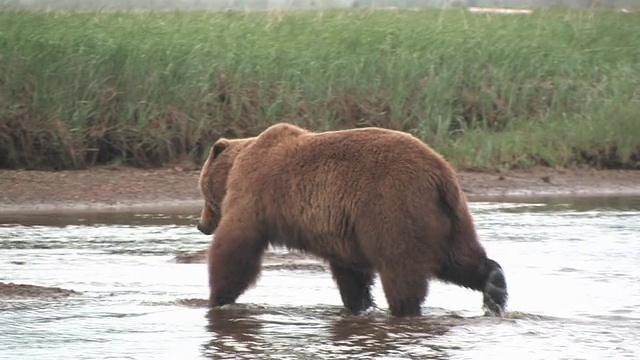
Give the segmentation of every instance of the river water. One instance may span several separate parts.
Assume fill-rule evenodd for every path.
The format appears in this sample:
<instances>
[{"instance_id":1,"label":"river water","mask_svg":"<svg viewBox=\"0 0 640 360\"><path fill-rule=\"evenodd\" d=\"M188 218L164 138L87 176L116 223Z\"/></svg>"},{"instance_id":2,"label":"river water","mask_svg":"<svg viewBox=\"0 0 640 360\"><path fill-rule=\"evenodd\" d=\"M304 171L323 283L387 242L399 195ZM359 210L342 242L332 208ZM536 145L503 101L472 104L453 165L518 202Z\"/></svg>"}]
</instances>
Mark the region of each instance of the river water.
<instances>
[{"instance_id":1,"label":"river water","mask_svg":"<svg viewBox=\"0 0 640 360\"><path fill-rule=\"evenodd\" d=\"M491 257L499 260L506 272L510 293L506 319L483 317L480 294L451 285L433 282L424 309L424 317L409 319L393 319L386 314L387 307L379 282L374 286L375 309L362 316L341 315L341 300L328 272L317 266L302 266L294 270L275 266L264 270L258 284L241 297L238 304L212 311L206 310L207 284L206 269L204 264L179 264L172 261L177 254L204 249L210 239L196 231L197 211L192 214L104 214L81 218L62 215L42 215L18 218L0 218L0 281L65 288L82 292L67 298L52 300L0 299L0 359L346 359L640 359L640 199L620 199L516 203L472 202L472 209L480 236ZM288 259L283 250L271 249L268 258Z\"/></svg>"}]
</instances>

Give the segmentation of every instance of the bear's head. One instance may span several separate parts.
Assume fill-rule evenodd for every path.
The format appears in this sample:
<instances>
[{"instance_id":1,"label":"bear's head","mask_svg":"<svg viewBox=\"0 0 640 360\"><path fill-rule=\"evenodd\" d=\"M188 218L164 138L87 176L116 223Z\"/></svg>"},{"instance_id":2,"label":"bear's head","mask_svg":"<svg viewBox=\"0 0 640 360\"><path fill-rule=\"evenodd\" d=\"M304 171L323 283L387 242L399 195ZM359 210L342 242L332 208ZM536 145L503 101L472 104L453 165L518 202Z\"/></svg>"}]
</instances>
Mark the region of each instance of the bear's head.
<instances>
[{"instance_id":1,"label":"bear's head","mask_svg":"<svg viewBox=\"0 0 640 360\"><path fill-rule=\"evenodd\" d=\"M237 139L230 140L230 139L221 138L211 147L209 155L201 170L198 185L204 200L204 204L198 224L197 229L204 234L209 235L213 234L220 220L221 214L221 204L226 193L228 176L231 169L238 154L245 148L255 140L255 138Z\"/></svg>"}]
</instances>

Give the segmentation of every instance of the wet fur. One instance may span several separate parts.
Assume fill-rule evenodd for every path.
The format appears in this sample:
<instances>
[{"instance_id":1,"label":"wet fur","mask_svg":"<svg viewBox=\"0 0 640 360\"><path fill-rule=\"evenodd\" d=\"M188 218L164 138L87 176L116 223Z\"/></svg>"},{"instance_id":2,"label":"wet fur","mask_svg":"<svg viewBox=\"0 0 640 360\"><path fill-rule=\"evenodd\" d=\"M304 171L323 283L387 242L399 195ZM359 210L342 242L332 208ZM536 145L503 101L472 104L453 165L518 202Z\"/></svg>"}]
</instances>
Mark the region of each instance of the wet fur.
<instances>
[{"instance_id":1,"label":"wet fur","mask_svg":"<svg viewBox=\"0 0 640 360\"><path fill-rule=\"evenodd\" d=\"M204 233L216 233L209 251L210 306L232 303L258 279L262 255L269 244L305 251L328 261L345 307L356 314L372 305L371 290L375 273L379 274L391 314L395 316L419 315L421 306L428 292L428 280L433 277L482 292L503 311L507 299L506 282L500 283L496 271L504 275L498 263L488 258L478 239L465 196L460 187L455 172L442 157L416 138L406 133L375 128L313 133L289 124L282 123L270 127L257 137L239 140L220 139L213 147L201 173L200 186L205 202L198 229ZM493 288L501 286L501 293Z\"/></svg>"}]
</instances>

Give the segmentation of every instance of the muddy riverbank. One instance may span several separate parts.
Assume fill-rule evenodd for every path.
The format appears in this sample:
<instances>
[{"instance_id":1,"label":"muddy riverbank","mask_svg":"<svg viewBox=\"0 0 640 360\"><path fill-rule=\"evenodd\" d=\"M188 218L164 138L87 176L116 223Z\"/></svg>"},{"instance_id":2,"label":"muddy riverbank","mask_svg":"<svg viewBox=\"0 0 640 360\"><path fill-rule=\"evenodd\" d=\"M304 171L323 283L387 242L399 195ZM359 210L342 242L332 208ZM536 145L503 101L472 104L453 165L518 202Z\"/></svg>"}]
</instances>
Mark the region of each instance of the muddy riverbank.
<instances>
[{"instance_id":1,"label":"muddy riverbank","mask_svg":"<svg viewBox=\"0 0 640 360\"><path fill-rule=\"evenodd\" d=\"M73 212L146 211L180 211L197 212L202 203L197 184L199 170L177 167L149 170L126 168L99 167L90 170L74 171L28 171L0 170L0 215ZM618 196L640 196L640 171L628 170L610 170L534 168L527 170L499 173L477 172L459 172L462 185L471 200L498 200L555 197Z\"/></svg>"}]
</instances>

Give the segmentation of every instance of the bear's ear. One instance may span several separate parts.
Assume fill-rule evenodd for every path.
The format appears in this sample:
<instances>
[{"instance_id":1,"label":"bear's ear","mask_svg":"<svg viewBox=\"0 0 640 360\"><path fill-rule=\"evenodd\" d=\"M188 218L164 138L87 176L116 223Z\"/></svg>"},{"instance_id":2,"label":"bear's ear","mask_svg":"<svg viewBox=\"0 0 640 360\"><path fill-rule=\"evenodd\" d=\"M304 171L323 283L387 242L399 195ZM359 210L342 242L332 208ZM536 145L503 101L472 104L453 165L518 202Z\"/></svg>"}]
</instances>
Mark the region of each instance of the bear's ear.
<instances>
[{"instance_id":1,"label":"bear's ear","mask_svg":"<svg viewBox=\"0 0 640 360\"><path fill-rule=\"evenodd\" d=\"M229 142L225 139L219 139L213 146L212 151L213 159L217 158L227 147Z\"/></svg>"}]
</instances>

